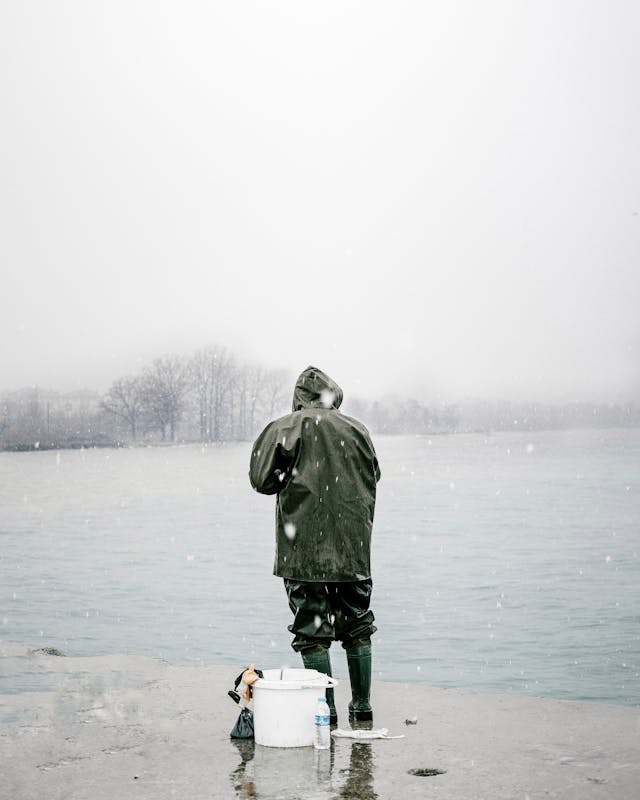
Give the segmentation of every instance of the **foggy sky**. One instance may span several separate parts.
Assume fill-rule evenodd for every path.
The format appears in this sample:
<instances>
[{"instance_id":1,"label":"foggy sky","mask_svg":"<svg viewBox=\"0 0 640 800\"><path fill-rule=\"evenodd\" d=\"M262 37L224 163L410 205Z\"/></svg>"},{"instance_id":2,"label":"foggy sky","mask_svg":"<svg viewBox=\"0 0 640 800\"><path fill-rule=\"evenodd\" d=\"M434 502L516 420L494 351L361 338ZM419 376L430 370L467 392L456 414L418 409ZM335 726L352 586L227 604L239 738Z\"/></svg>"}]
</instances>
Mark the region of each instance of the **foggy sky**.
<instances>
[{"instance_id":1,"label":"foggy sky","mask_svg":"<svg viewBox=\"0 0 640 800\"><path fill-rule=\"evenodd\" d=\"M640 6L635 2L365 2L287 3L22 0L4 3L0 27L1 235L0 391L30 384L62 389L85 387L101 389L156 356L221 342L242 358L297 371L318 364L351 392L564 400L620 400L640 397Z\"/></svg>"}]
</instances>

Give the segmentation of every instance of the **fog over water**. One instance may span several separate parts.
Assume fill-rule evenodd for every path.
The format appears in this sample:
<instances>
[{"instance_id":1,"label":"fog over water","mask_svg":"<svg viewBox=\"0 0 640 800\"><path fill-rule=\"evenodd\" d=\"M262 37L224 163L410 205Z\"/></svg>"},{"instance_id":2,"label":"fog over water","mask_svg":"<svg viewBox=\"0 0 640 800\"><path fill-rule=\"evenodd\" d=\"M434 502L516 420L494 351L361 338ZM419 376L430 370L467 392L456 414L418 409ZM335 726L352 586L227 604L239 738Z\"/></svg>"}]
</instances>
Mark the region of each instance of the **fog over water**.
<instances>
[{"instance_id":1,"label":"fog over water","mask_svg":"<svg viewBox=\"0 0 640 800\"><path fill-rule=\"evenodd\" d=\"M389 391L450 399L466 396L552 400L630 400L640 395L640 107L640 6L631 0L541 3L510 2L274 4L134 1L105 3L28 1L6 4L0 29L2 115L0 247L3 301L0 323L0 391L34 383L62 390L85 386L101 390L155 356L221 342L245 358L297 372L309 363L318 363L352 392L378 394Z\"/></svg>"}]
</instances>

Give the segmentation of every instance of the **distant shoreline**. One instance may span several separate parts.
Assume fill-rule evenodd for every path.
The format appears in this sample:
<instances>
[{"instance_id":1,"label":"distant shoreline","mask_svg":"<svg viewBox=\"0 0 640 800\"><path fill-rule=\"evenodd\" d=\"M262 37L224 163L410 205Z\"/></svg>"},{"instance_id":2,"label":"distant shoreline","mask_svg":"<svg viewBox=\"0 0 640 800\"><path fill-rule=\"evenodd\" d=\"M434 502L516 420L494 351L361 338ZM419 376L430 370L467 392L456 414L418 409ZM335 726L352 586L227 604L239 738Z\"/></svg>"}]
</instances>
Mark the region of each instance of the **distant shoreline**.
<instances>
[{"instance_id":1,"label":"distant shoreline","mask_svg":"<svg viewBox=\"0 0 640 800\"><path fill-rule=\"evenodd\" d=\"M0 445L0 452L33 452L44 451L67 450L100 449L118 449L130 446L124 443L112 442L70 442L66 443L51 443L47 444L39 443L22 443L16 444Z\"/></svg>"},{"instance_id":2,"label":"distant shoreline","mask_svg":"<svg viewBox=\"0 0 640 800\"><path fill-rule=\"evenodd\" d=\"M226 441L202 442L194 440L170 442L153 441L149 442L106 441L97 440L43 443L44 442L0 444L0 452L27 452L96 449L123 449L160 448L177 447L191 445L208 446L233 443L246 443L252 441L248 439L231 439ZM483 435L488 436L504 433L518 433L527 434L595 430L635 430L640 429L640 425L635 424L621 425L591 426L571 426L564 428L555 427L541 428L508 428L486 429L481 428L464 430L443 430L420 433L394 433L376 432L373 436L424 438L461 435Z\"/></svg>"}]
</instances>

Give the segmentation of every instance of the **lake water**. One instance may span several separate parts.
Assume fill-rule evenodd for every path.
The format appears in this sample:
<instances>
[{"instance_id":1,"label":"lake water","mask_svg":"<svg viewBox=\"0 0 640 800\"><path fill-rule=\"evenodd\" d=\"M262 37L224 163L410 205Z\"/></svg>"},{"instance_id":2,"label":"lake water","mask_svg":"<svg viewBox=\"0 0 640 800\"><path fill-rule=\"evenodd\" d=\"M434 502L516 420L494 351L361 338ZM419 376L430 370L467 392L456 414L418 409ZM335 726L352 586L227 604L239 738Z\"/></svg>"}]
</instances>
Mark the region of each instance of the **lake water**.
<instances>
[{"instance_id":1,"label":"lake water","mask_svg":"<svg viewBox=\"0 0 640 800\"><path fill-rule=\"evenodd\" d=\"M374 609L379 630L374 639L374 678L493 692L521 692L551 697L640 704L640 430L593 430L543 433L374 438L382 469L373 539ZM291 618L281 580L272 576L275 499L254 494L246 478L251 444L0 454L0 641L56 647L72 656L124 652L157 656L175 662L226 663L241 668L253 660L266 667L297 663L286 627ZM0 675L0 691L23 691L36 676ZM337 677L347 675L344 655L336 644L331 650Z\"/></svg>"}]
</instances>

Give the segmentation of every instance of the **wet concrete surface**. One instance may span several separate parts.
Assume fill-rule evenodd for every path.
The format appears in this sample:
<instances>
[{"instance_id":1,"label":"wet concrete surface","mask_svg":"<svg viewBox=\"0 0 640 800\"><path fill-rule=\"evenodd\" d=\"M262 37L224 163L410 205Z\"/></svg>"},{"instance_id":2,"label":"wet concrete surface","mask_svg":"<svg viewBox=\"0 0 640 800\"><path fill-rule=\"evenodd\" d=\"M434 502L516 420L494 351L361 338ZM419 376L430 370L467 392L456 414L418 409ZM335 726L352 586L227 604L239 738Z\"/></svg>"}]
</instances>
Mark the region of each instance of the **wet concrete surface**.
<instances>
[{"instance_id":1,"label":"wet concrete surface","mask_svg":"<svg viewBox=\"0 0 640 800\"><path fill-rule=\"evenodd\" d=\"M636 708L589 703L546 700L517 695L481 695L417 685L373 683L374 728L387 727L390 735L405 734L403 739L364 741L334 738L328 752L306 748L276 749L228 738L239 711L226 694L242 666L178 666L145 657L121 656L74 658L27 652L26 648L0 644L0 674L7 684L0 698L0 798L8 800L163 800L167 798L262 798L266 800L323 800L338 798L373 800L432 798L463 800L538 798L636 800L640 795L640 711ZM340 727L347 727L348 686L344 682L335 690ZM7 692L7 687L22 674L29 675L21 692Z\"/></svg>"}]
</instances>

